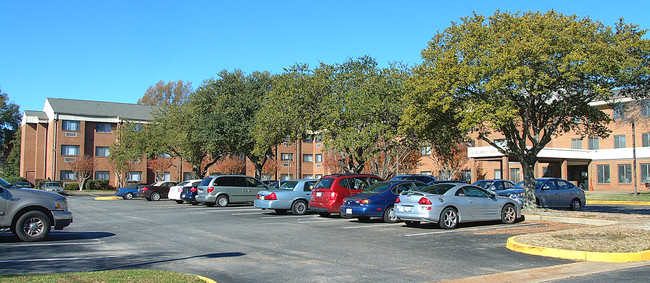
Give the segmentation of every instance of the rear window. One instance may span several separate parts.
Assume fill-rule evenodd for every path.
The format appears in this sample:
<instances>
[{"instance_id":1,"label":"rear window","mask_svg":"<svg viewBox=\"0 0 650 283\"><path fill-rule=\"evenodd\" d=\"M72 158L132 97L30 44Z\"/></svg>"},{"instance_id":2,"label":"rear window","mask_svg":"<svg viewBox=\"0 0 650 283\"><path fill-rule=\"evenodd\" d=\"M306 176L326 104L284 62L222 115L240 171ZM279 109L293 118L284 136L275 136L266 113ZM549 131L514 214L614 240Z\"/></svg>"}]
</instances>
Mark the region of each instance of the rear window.
<instances>
[{"instance_id":1,"label":"rear window","mask_svg":"<svg viewBox=\"0 0 650 283\"><path fill-rule=\"evenodd\" d=\"M361 193L382 193L386 191L390 188L391 184L392 183L386 182L378 182L369 187L362 191L364 192Z\"/></svg>"},{"instance_id":2,"label":"rear window","mask_svg":"<svg viewBox=\"0 0 650 283\"><path fill-rule=\"evenodd\" d=\"M434 194L438 194L441 195L446 193L451 188L456 186L455 184L451 184L447 183L448 184L437 184L423 188L423 189L419 190L426 193Z\"/></svg>"},{"instance_id":3,"label":"rear window","mask_svg":"<svg viewBox=\"0 0 650 283\"><path fill-rule=\"evenodd\" d=\"M199 185L200 186L209 186L209 185L213 178L211 177L207 177L203 179Z\"/></svg>"},{"instance_id":4,"label":"rear window","mask_svg":"<svg viewBox=\"0 0 650 283\"><path fill-rule=\"evenodd\" d=\"M293 181L287 181L286 183L285 181L279 189L283 190L287 190L292 191L298 183L299 182Z\"/></svg>"},{"instance_id":5,"label":"rear window","mask_svg":"<svg viewBox=\"0 0 650 283\"><path fill-rule=\"evenodd\" d=\"M314 189L330 189L334 181L334 178L321 178L316 184L314 187Z\"/></svg>"}]
</instances>

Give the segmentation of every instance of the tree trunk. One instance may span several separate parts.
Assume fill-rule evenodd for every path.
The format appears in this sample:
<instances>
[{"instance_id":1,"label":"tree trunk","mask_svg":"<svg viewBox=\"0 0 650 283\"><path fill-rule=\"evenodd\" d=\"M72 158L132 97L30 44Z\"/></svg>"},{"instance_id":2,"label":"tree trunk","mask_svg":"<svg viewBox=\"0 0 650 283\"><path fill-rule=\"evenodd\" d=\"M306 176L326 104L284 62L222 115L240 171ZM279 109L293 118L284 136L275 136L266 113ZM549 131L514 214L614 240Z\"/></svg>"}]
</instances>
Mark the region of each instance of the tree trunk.
<instances>
[{"instance_id":1,"label":"tree trunk","mask_svg":"<svg viewBox=\"0 0 650 283\"><path fill-rule=\"evenodd\" d=\"M537 207L535 193L535 184L536 182L534 172L534 168L536 161L536 157L530 157L526 158L520 158L520 163L522 167L523 173L525 193L524 194L524 209L529 210L535 210Z\"/></svg>"}]
</instances>

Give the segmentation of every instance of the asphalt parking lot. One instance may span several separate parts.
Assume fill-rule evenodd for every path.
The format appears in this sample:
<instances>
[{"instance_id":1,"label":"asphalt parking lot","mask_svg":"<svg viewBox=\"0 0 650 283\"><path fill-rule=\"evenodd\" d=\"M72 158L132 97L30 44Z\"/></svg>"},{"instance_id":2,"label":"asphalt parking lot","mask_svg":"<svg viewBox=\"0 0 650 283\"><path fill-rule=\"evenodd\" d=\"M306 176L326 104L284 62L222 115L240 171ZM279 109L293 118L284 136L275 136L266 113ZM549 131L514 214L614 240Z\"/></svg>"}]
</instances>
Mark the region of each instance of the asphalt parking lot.
<instances>
[{"instance_id":1,"label":"asphalt parking lot","mask_svg":"<svg viewBox=\"0 0 650 283\"><path fill-rule=\"evenodd\" d=\"M115 269L158 269L197 274L223 282L274 282L298 280L313 282L334 281L436 281L565 264L573 261L521 254L507 249L505 245L507 238L545 224L525 221L510 226L496 222L465 225L453 230L444 230L431 224L409 229L403 223L387 224L378 220L365 223L338 217L320 217L314 214L299 216L281 215L247 206L214 207L179 205L171 201L149 202L141 199L108 201L95 201L91 196L71 196L69 200L75 223L61 231L54 231L46 242L23 243L10 233L0 234L0 273L41 273L108 270Z\"/></svg>"}]
</instances>

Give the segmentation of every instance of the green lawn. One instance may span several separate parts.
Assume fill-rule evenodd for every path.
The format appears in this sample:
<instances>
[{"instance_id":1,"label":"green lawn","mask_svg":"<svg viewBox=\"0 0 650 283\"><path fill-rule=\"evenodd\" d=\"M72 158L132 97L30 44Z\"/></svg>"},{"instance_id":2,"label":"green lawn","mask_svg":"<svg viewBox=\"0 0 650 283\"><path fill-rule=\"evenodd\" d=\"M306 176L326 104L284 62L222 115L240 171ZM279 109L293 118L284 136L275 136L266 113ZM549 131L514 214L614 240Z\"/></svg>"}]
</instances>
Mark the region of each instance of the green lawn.
<instances>
[{"instance_id":1,"label":"green lawn","mask_svg":"<svg viewBox=\"0 0 650 283\"><path fill-rule=\"evenodd\" d=\"M54 283L65 282L149 282L153 283L164 282L205 282L194 275L178 273L168 271L154 270L115 270L113 271L87 272L44 274L0 275L0 282L14 282L18 283L31 282L50 282Z\"/></svg>"},{"instance_id":2,"label":"green lawn","mask_svg":"<svg viewBox=\"0 0 650 283\"><path fill-rule=\"evenodd\" d=\"M637 197L634 196L633 192L585 192L587 201L650 201L650 193L647 189L643 188L644 189L640 189Z\"/></svg>"}]
</instances>

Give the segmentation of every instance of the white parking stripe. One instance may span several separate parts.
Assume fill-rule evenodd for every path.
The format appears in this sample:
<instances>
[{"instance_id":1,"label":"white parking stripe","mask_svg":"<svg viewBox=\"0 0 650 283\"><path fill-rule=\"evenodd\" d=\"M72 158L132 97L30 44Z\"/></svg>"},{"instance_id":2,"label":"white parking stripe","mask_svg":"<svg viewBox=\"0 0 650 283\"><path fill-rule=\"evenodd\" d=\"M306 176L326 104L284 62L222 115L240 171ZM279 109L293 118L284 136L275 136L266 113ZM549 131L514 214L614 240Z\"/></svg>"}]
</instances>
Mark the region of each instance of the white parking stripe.
<instances>
[{"instance_id":1,"label":"white parking stripe","mask_svg":"<svg viewBox=\"0 0 650 283\"><path fill-rule=\"evenodd\" d=\"M343 229L351 229L368 228L378 227L391 226L395 226L400 225L401 227L401 223L384 223L386 224L381 224L365 225L361 225L353 226L343 227Z\"/></svg>"},{"instance_id":2,"label":"white parking stripe","mask_svg":"<svg viewBox=\"0 0 650 283\"><path fill-rule=\"evenodd\" d=\"M277 216L264 216L260 218L292 218L296 219L303 218L305 219L310 218L314 218L318 216L312 215L301 216L293 215L283 215L285 216L279 215L275 215Z\"/></svg>"},{"instance_id":3,"label":"white parking stripe","mask_svg":"<svg viewBox=\"0 0 650 283\"><path fill-rule=\"evenodd\" d=\"M4 245L0 245L0 247L6 246L11 247L30 247L51 246L55 246L76 245L98 245L103 244L99 241L95 241L97 242L74 242L64 243L66 242L58 243L47 243L27 244L16 244Z\"/></svg>"},{"instance_id":4,"label":"white parking stripe","mask_svg":"<svg viewBox=\"0 0 650 283\"><path fill-rule=\"evenodd\" d=\"M88 260L100 259L111 258L116 258L119 256L112 256L108 256L86 257L81 257L59 258L55 258L35 259L31 259L9 260L0 260L0 263L14 263L33 262L44 262L63 261L67 261Z\"/></svg>"},{"instance_id":5,"label":"white parking stripe","mask_svg":"<svg viewBox=\"0 0 650 283\"><path fill-rule=\"evenodd\" d=\"M202 208L204 209L196 208L188 208L187 210L197 211L206 212L211 212L209 213L216 212L239 212L248 210L252 210L250 208L234 209L215 209L209 208L211 209ZM253 209L255 209L254 207Z\"/></svg>"},{"instance_id":6,"label":"white parking stripe","mask_svg":"<svg viewBox=\"0 0 650 283\"><path fill-rule=\"evenodd\" d=\"M320 220L304 221L300 221L296 223L302 224L306 223L310 223L333 222L346 221L349 219L333 219L329 220Z\"/></svg>"},{"instance_id":7,"label":"white parking stripe","mask_svg":"<svg viewBox=\"0 0 650 283\"><path fill-rule=\"evenodd\" d=\"M240 213L236 213L230 214L234 216L239 215L249 215L256 214L261 215L262 213L261 211L258 211L254 212Z\"/></svg>"},{"instance_id":8,"label":"white parking stripe","mask_svg":"<svg viewBox=\"0 0 650 283\"><path fill-rule=\"evenodd\" d=\"M460 229L446 230L430 232L423 233L409 234L403 235L407 237L417 236L450 233L455 233L473 231L488 230L505 229L518 228L522 226L526 226L537 225L540 223L526 223L522 224L516 225L503 226L503 225L487 227L479 228L472 228Z\"/></svg>"}]
</instances>

